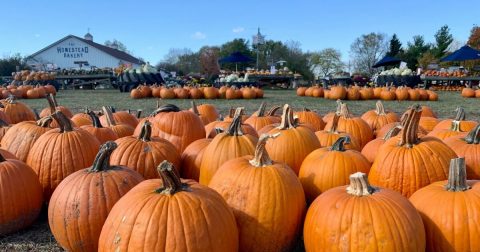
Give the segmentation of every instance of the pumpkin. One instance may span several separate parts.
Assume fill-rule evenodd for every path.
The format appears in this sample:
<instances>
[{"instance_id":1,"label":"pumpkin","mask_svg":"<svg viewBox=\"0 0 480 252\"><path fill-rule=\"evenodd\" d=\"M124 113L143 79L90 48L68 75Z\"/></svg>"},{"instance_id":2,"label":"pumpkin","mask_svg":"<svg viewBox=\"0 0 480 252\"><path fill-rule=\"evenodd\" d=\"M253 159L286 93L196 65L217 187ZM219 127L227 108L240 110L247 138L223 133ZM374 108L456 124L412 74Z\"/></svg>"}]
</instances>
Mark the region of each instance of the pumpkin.
<instances>
[{"instance_id":1,"label":"pumpkin","mask_svg":"<svg viewBox=\"0 0 480 252\"><path fill-rule=\"evenodd\" d=\"M185 251L189 252L204 251L221 252L238 250L238 230L232 211L221 196L214 190L190 180L181 180L172 164L165 161L159 167L159 172L161 179L152 179L141 182L120 199L113 207L104 224L99 240L99 252L114 251Z\"/></svg>"},{"instance_id":2,"label":"pumpkin","mask_svg":"<svg viewBox=\"0 0 480 252\"><path fill-rule=\"evenodd\" d=\"M407 100L409 99L409 94L408 89L403 87L400 87L395 90L396 98L396 99L400 101Z\"/></svg>"},{"instance_id":3,"label":"pumpkin","mask_svg":"<svg viewBox=\"0 0 480 252\"><path fill-rule=\"evenodd\" d=\"M0 227L0 237L10 233L15 232L31 225L37 218L41 210L43 201L42 198L42 188L34 171L28 166L24 162L13 159L6 159L3 154L0 154Z\"/></svg>"},{"instance_id":4,"label":"pumpkin","mask_svg":"<svg viewBox=\"0 0 480 252\"><path fill-rule=\"evenodd\" d=\"M467 176L472 179L480 179L480 155L477 153L480 153L480 125L478 125L468 133L465 137L459 136L451 137L444 140L445 144L446 144L460 157L465 158L466 167L467 171Z\"/></svg>"},{"instance_id":5,"label":"pumpkin","mask_svg":"<svg viewBox=\"0 0 480 252\"><path fill-rule=\"evenodd\" d=\"M354 117L350 112L346 104L342 103L340 107L340 113L339 111L340 118L338 122L338 126L337 128L339 131L348 133L352 136L358 139L361 148L366 145L369 141L373 139L373 133L372 129L362 118L358 117ZM332 122L328 122L326 126L325 125L325 130L330 130L332 127Z\"/></svg>"},{"instance_id":6,"label":"pumpkin","mask_svg":"<svg viewBox=\"0 0 480 252\"><path fill-rule=\"evenodd\" d=\"M236 109L232 107L230 107L228 115L224 117L224 121L227 122L232 122L235 114L236 113ZM249 117L248 114L247 116L243 110L242 109L241 119L242 123L245 123L246 119L250 118ZM269 114L268 112L267 114Z\"/></svg>"},{"instance_id":7,"label":"pumpkin","mask_svg":"<svg viewBox=\"0 0 480 252\"><path fill-rule=\"evenodd\" d=\"M267 142L266 147L268 153L273 160L286 163L297 175L302 162L306 156L314 150L320 147L320 144L312 129L296 122L293 115L293 112L288 104L285 104L283 108L282 120L279 126L272 129L268 134L273 135L277 133L281 133L279 137L274 138Z\"/></svg>"},{"instance_id":8,"label":"pumpkin","mask_svg":"<svg viewBox=\"0 0 480 252\"><path fill-rule=\"evenodd\" d=\"M72 118L73 116L72 112L67 108L63 106L59 106L55 95L51 94L45 96L49 104L49 107L45 108L40 112L39 116L42 118L50 115L56 111L57 110L63 111L62 112L63 114L69 118ZM58 127L56 126L51 126L54 127Z\"/></svg>"},{"instance_id":9,"label":"pumpkin","mask_svg":"<svg viewBox=\"0 0 480 252\"><path fill-rule=\"evenodd\" d=\"M4 137L7 132L11 127L8 123L1 119L0 120L0 142L3 137Z\"/></svg>"},{"instance_id":10,"label":"pumpkin","mask_svg":"<svg viewBox=\"0 0 480 252\"><path fill-rule=\"evenodd\" d=\"M152 136L165 139L172 143L177 149L178 153L182 153L185 148L192 142L198 139L204 138L206 134L205 131L204 126L199 116L195 115L193 112L186 110L180 110L176 105L166 104L168 105L163 105L156 109L148 120L152 123ZM139 124L135 130L134 136L138 136L142 130L143 124Z\"/></svg>"},{"instance_id":11,"label":"pumpkin","mask_svg":"<svg viewBox=\"0 0 480 252\"><path fill-rule=\"evenodd\" d=\"M360 98L360 89L357 87L352 87L347 89L347 94L346 96L347 100L359 100Z\"/></svg>"},{"instance_id":12,"label":"pumpkin","mask_svg":"<svg viewBox=\"0 0 480 252\"><path fill-rule=\"evenodd\" d=\"M131 90L130 93L130 97L133 99L141 99L146 97L142 91L140 86L138 86L138 87Z\"/></svg>"},{"instance_id":13,"label":"pumpkin","mask_svg":"<svg viewBox=\"0 0 480 252\"><path fill-rule=\"evenodd\" d=\"M299 237L306 205L302 186L295 174L286 164L272 161L268 155L265 146L267 139L277 137L281 132L274 135L262 135L257 144L254 156L246 156L231 160L222 165L209 183L209 187L219 192L233 210L239 230L239 251L291 251Z\"/></svg>"},{"instance_id":14,"label":"pumpkin","mask_svg":"<svg viewBox=\"0 0 480 252\"><path fill-rule=\"evenodd\" d=\"M372 99L374 95L373 90L372 88L364 87L362 88L361 88L359 92L360 92L360 99L363 100L368 100Z\"/></svg>"},{"instance_id":15,"label":"pumpkin","mask_svg":"<svg viewBox=\"0 0 480 252\"><path fill-rule=\"evenodd\" d=\"M102 144L108 141L113 141L117 139L118 137L116 133L110 128L107 128L103 127L98 117L97 116L93 111L89 111L89 114L93 123L91 124L93 125L87 125L80 127L83 129L88 132L94 136L99 140L100 144Z\"/></svg>"},{"instance_id":16,"label":"pumpkin","mask_svg":"<svg viewBox=\"0 0 480 252\"><path fill-rule=\"evenodd\" d=\"M156 172L156 168L162 161L167 160L172 163L177 167L180 168L180 156L175 146L165 139L151 136L151 124L148 120L143 123L142 130L138 137L132 136L123 137L116 140L118 146L111 155L110 164L115 165L120 165L128 167L138 172L146 179L158 178L158 173Z\"/></svg>"},{"instance_id":17,"label":"pumpkin","mask_svg":"<svg viewBox=\"0 0 480 252\"><path fill-rule=\"evenodd\" d=\"M231 123L231 121L227 121L223 120L225 121L215 121L210 123L205 126L206 136L208 138L214 138L217 134L227 130ZM256 130L250 125L245 123L241 123L241 127L244 134L246 134L256 137L254 138L258 138L258 134Z\"/></svg>"},{"instance_id":18,"label":"pumpkin","mask_svg":"<svg viewBox=\"0 0 480 252\"><path fill-rule=\"evenodd\" d=\"M434 128L433 131L446 129L447 130L452 130L452 127L458 126L458 130L462 132L467 132L471 130L476 127L477 123L478 122L472 121L470 121L466 120L466 115L465 110L461 107L457 107L455 111L456 113L454 119L448 119L440 121ZM458 125L453 125L453 124L456 120Z\"/></svg>"},{"instance_id":19,"label":"pumpkin","mask_svg":"<svg viewBox=\"0 0 480 252\"><path fill-rule=\"evenodd\" d=\"M217 99L219 96L219 92L217 88L213 87L205 87L204 90L203 89L205 99Z\"/></svg>"},{"instance_id":20,"label":"pumpkin","mask_svg":"<svg viewBox=\"0 0 480 252\"><path fill-rule=\"evenodd\" d=\"M247 124L251 126L257 131L268 125L281 122L279 118L270 114L266 114L266 103L262 102L258 110L252 115L247 119L245 120L245 124ZM272 110L274 114L276 110ZM277 109L279 108L277 107L273 107Z\"/></svg>"},{"instance_id":21,"label":"pumpkin","mask_svg":"<svg viewBox=\"0 0 480 252\"><path fill-rule=\"evenodd\" d=\"M337 113L333 116L332 127L328 130L324 130L315 132L315 134L320 143L320 147L329 147L333 145L339 138L346 136L348 136L350 140L348 143L345 143L345 148L349 149L353 149L358 151L362 150L359 144L357 139L353 137L349 134L344 132L340 132L337 130L338 124L340 117Z\"/></svg>"},{"instance_id":22,"label":"pumpkin","mask_svg":"<svg viewBox=\"0 0 480 252\"><path fill-rule=\"evenodd\" d=\"M302 111L298 111L294 113L294 115L297 119L299 123L303 124L307 124L311 126L314 130L314 131L318 131L323 130L325 126L325 122L323 121L321 116L315 112L312 111L306 108L305 107Z\"/></svg>"},{"instance_id":23,"label":"pumpkin","mask_svg":"<svg viewBox=\"0 0 480 252\"><path fill-rule=\"evenodd\" d=\"M374 133L379 130L385 125L389 123L396 122L398 122L400 119L396 113L392 112L386 112L382 102L377 100L376 105L376 109L365 112L361 117L374 131Z\"/></svg>"},{"instance_id":24,"label":"pumpkin","mask_svg":"<svg viewBox=\"0 0 480 252\"><path fill-rule=\"evenodd\" d=\"M311 205L307 213L304 226L304 241L306 251L415 251L424 252L426 240L422 220L415 208L409 201L398 193L392 190L370 186L366 174L360 172L350 175L350 185L334 188L320 195Z\"/></svg>"},{"instance_id":25,"label":"pumpkin","mask_svg":"<svg viewBox=\"0 0 480 252\"><path fill-rule=\"evenodd\" d=\"M36 173L39 179L43 189L44 200L49 200L51 195L60 182L69 175L78 170L91 166L99 149L100 143L95 137L83 129L73 128L71 121L60 111L57 111L51 115L56 120L60 127L55 129L50 130L41 135L35 142L29 151L26 162Z\"/></svg>"},{"instance_id":26,"label":"pumpkin","mask_svg":"<svg viewBox=\"0 0 480 252\"><path fill-rule=\"evenodd\" d=\"M395 91L391 90L387 88L388 89L383 90L380 94L380 98L381 100L392 101L396 99L396 95Z\"/></svg>"},{"instance_id":27,"label":"pumpkin","mask_svg":"<svg viewBox=\"0 0 480 252\"><path fill-rule=\"evenodd\" d=\"M330 90L328 98L331 99L337 100L338 99L345 99L347 94L347 90L342 86L332 86Z\"/></svg>"},{"instance_id":28,"label":"pumpkin","mask_svg":"<svg viewBox=\"0 0 480 252\"><path fill-rule=\"evenodd\" d=\"M369 174L371 182L376 185L394 190L399 192L406 197L408 197L421 188L437 181L445 180L448 172L448 166L451 159L456 157L455 152L437 138L427 136L420 138L418 136L418 126L420 117L422 112L421 108L417 105L408 110L402 131L399 135L390 139L384 143L378 152Z\"/></svg>"},{"instance_id":29,"label":"pumpkin","mask_svg":"<svg viewBox=\"0 0 480 252\"><path fill-rule=\"evenodd\" d=\"M160 95L161 99L174 99L175 97L175 93L173 89L171 88L162 88L160 92Z\"/></svg>"},{"instance_id":30,"label":"pumpkin","mask_svg":"<svg viewBox=\"0 0 480 252\"><path fill-rule=\"evenodd\" d=\"M305 191L305 194L308 202L313 202L318 195L332 188L348 184L350 174L357 172L361 172L368 173L370 168L370 164L366 158L359 152L355 150L348 150L345 148L345 144L350 142L350 138L347 136L342 136L330 147L326 147L318 149L310 153L303 161L299 171L299 178Z\"/></svg>"},{"instance_id":31,"label":"pumpkin","mask_svg":"<svg viewBox=\"0 0 480 252\"><path fill-rule=\"evenodd\" d=\"M211 179L223 163L229 160L247 155L253 155L257 138L248 134L244 134L241 125L241 115L244 108L237 108L234 118L229 127L225 132L217 134L206 148L204 152L200 168L200 175L199 182L204 185L208 185Z\"/></svg>"},{"instance_id":32,"label":"pumpkin","mask_svg":"<svg viewBox=\"0 0 480 252\"><path fill-rule=\"evenodd\" d=\"M461 92L461 96L467 98L474 98L475 96L475 90L474 90L471 88L463 88Z\"/></svg>"},{"instance_id":33,"label":"pumpkin","mask_svg":"<svg viewBox=\"0 0 480 252\"><path fill-rule=\"evenodd\" d=\"M312 92L312 96L315 97L319 98L324 96L324 89L320 87L316 87Z\"/></svg>"},{"instance_id":34,"label":"pumpkin","mask_svg":"<svg viewBox=\"0 0 480 252\"><path fill-rule=\"evenodd\" d=\"M442 181L434 183L419 190L410 197L410 200L422 217L427 238L426 251L477 251L480 247L480 241L477 239L480 235L480 219L477 218L480 216L480 182L476 180L467 180L465 162L464 158L459 158L451 160L448 181Z\"/></svg>"},{"instance_id":35,"label":"pumpkin","mask_svg":"<svg viewBox=\"0 0 480 252\"><path fill-rule=\"evenodd\" d=\"M31 121L35 120L35 113L28 106L21 102L17 101L17 99L13 96L9 96L9 97L5 99L0 101L1 105L3 106L0 110L4 112L8 117L10 119L10 123L15 124L24 121Z\"/></svg>"},{"instance_id":36,"label":"pumpkin","mask_svg":"<svg viewBox=\"0 0 480 252\"><path fill-rule=\"evenodd\" d=\"M48 208L48 218L50 229L56 240L66 251L97 251L98 247L98 239L104 223L110 211L117 201L131 189L143 180L142 176L136 172L123 166L109 166L109 159L112 152L117 146L115 143L110 141L102 145L98 153L92 166L78 171L65 178L58 186L51 197Z\"/></svg>"},{"instance_id":37,"label":"pumpkin","mask_svg":"<svg viewBox=\"0 0 480 252\"><path fill-rule=\"evenodd\" d=\"M299 89L298 87L296 91L297 95L298 96L305 96L305 93L307 89L306 87L299 87Z\"/></svg>"},{"instance_id":38,"label":"pumpkin","mask_svg":"<svg viewBox=\"0 0 480 252\"><path fill-rule=\"evenodd\" d=\"M152 92L153 92L151 88L152 87L150 87L146 85L139 85L140 89L141 92L143 97L152 97Z\"/></svg>"},{"instance_id":39,"label":"pumpkin","mask_svg":"<svg viewBox=\"0 0 480 252\"><path fill-rule=\"evenodd\" d=\"M103 106L102 108L104 115L106 119L106 123L105 125L113 131L118 137L119 138L133 135L135 128L134 128L128 124L122 123L117 123L116 119L114 118L112 109L111 107Z\"/></svg>"},{"instance_id":40,"label":"pumpkin","mask_svg":"<svg viewBox=\"0 0 480 252\"><path fill-rule=\"evenodd\" d=\"M11 121L9 117L5 112L0 110L0 120L1 120L6 124L8 125L11 124Z\"/></svg>"},{"instance_id":41,"label":"pumpkin","mask_svg":"<svg viewBox=\"0 0 480 252\"><path fill-rule=\"evenodd\" d=\"M92 124L92 121L90 116L88 113L90 110L87 108L86 107L84 112L75 114L71 119L72 122L78 127L85 126L83 125L88 125Z\"/></svg>"},{"instance_id":42,"label":"pumpkin","mask_svg":"<svg viewBox=\"0 0 480 252\"><path fill-rule=\"evenodd\" d=\"M400 132L401 128L401 126L397 126L392 128L391 128L389 132L384 136L380 138L376 138L366 144L361 151L362 155L371 163L373 163L377 155L378 151L380 148L386 141L395 136Z\"/></svg>"},{"instance_id":43,"label":"pumpkin","mask_svg":"<svg viewBox=\"0 0 480 252\"><path fill-rule=\"evenodd\" d=\"M220 117L220 115L218 111L214 105L208 104L202 104L198 106L195 103L195 101L192 101L192 108L189 110L200 116L205 125L216 120Z\"/></svg>"},{"instance_id":44,"label":"pumpkin","mask_svg":"<svg viewBox=\"0 0 480 252\"><path fill-rule=\"evenodd\" d=\"M335 112L330 112L328 113L322 118L325 123L329 123L333 118L335 114L340 113L340 110L342 102L341 100L337 100L336 102L337 106Z\"/></svg>"},{"instance_id":45,"label":"pumpkin","mask_svg":"<svg viewBox=\"0 0 480 252\"><path fill-rule=\"evenodd\" d=\"M191 100L192 108L188 111L190 111L196 114L201 119L203 124L206 125L210 123L211 122L209 118L208 117L204 115L199 112L197 107L195 101ZM214 121L217 119L212 120Z\"/></svg>"},{"instance_id":46,"label":"pumpkin","mask_svg":"<svg viewBox=\"0 0 480 252\"><path fill-rule=\"evenodd\" d=\"M420 92L419 94L418 90L414 89L408 89L408 95L410 100L412 101L416 101L420 100L421 96L420 98Z\"/></svg>"},{"instance_id":47,"label":"pumpkin","mask_svg":"<svg viewBox=\"0 0 480 252\"><path fill-rule=\"evenodd\" d=\"M424 117L432 117L437 118L437 116L435 112L434 113L433 109L428 106L421 106L422 110L422 112L421 116Z\"/></svg>"},{"instance_id":48,"label":"pumpkin","mask_svg":"<svg viewBox=\"0 0 480 252\"><path fill-rule=\"evenodd\" d=\"M192 179L198 181L200 174L200 168L203 156L205 150L208 145L212 140L211 138L202 138L204 139L199 139L193 142L189 145L187 147L183 152L180 157L181 161L181 174L182 178L188 179Z\"/></svg>"},{"instance_id":49,"label":"pumpkin","mask_svg":"<svg viewBox=\"0 0 480 252\"><path fill-rule=\"evenodd\" d=\"M130 113L130 110L126 111L116 111L115 107L108 106L108 107L112 112L113 117L116 123L129 125L134 128L138 125L138 118L134 115ZM100 117L100 121L102 125L108 125L107 117L106 113ZM140 116L141 110L137 110L138 116Z\"/></svg>"},{"instance_id":50,"label":"pumpkin","mask_svg":"<svg viewBox=\"0 0 480 252\"><path fill-rule=\"evenodd\" d=\"M440 121L439 119L431 117L421 117L420 119L419 126L426 130L427 132L431 132L434 128Z\"/></svg>"},{"instance_id":51,"label":"pumpkin","mask_svg":"<svg viewBox=\"0 0 480 252\"><path fill-rule=\"evenodd\" d=\"M438 99L438 94L433 91L429 90L427 90L428 98L429 101L437 101Z\"/></svg>"},{"instance_id":52,"label":"pumpkin","mask_svg":"<svg viewBox=\"0 0 480 252\"><path fill-rule=\"evenodd\" d=\"M36 122L29 121L21 122L12 126L7 132L2 139L0 143L1 143L2 148L10 152L16 156L20 161L26 162L28 154L33 145L38 138L43 134L51 129L49 126L53 119L50 115L41 119Z\"/></svg>"}]
</instances>

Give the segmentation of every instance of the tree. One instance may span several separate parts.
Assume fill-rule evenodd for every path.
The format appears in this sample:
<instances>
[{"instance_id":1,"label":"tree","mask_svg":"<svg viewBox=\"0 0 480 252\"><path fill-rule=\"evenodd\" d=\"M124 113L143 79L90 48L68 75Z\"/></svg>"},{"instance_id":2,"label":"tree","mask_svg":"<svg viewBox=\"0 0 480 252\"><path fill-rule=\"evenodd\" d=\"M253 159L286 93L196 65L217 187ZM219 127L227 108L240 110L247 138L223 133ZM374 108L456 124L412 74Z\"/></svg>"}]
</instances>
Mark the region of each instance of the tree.
<instances>
[{"instance_id":1,"label":"tree","mask_svg":"<svg viewBox=\"0 0 480 252\"><path fill-rule=\"evenodd\" d=\"M434 48L433 49L433 54L438 58L444 57L450 45L453 41L453 37L450 33L450 29L446 24L439 29L435 35L435 39L436 43Z\"/></svg>"},{"instance_id":2,"label":"tree","mask_svg":"<svg viewBox=\"0 0 480 252\"><path fill-rule=\"evenodd\" d=\"M403 53L402 44L398 38L396 34L393 34L389 44L389 51L387 52L387 56L396 57L400 54Z\"/></svg>"},{"instance_id":3,"label":"tree","mask_svg":"<svg viewBox=\"0 0 480 252\"><path fill-rule=\"evenodd\" d=\"M176 64L178 61L180 56L190 54L194 53L193 52L191 49L187 48L170 48L168 52L164 57L163 62L171 64Z\"/></svg>"},{"instance_id":4,"label":"tree","mask_svg":"<svg viewBox=\"0 0 480 252\"><path fill-rule=\"evenodd\" d=\"M467 44L472 47L478 49L480 49L480 26L476 26L476 24L471 30L469 38Z\"/></svg>"},{"instance_id":5,"label":"tree","mask_svg":"<svg viewBox=\"0 0 480 252\"><path fill-rule=\"evenodd\" d=\"M324 77L340 71L344 68L344 64L341 60L341 52L333 48L326 48L319 52L314 52L310 54L309 62L313 72L320 72Z\"/></svg>"},{"instance_id":6,"label":"tree","mask_svg":"<svg viewBox=\"0 0 480 252\"><path fill-rule=\"evenodd\" d=\"M249 41L241 38L238 38L231 41L225 43L220 46L220 50L219 55L220 58L226 57L235 52L239 52L248 57L254 58L253 52L250 49L249 45ZM221 68L232 70L232 71L236 69L236 64L234 63L223 63ZM247 62L243 63L239 63L237 64L239 69L245 68L251 66L253 66L253 62Z\"/></svg>"},{"instance_id":7,"label":"tree","mask_svg":"<svg viewBox=\"0 0 480 252\"><path fill-rule=\"evenodd\" d=\"M428 52L423 53L419 59L418 60L418 65L422 67L423 69L427 69L428 65L434 62L436 62L437 59L434 54L430 51L426 51Z\"/></svg>"},{"instance_id":8,"label":"tree","mask_svg":"<svg viewBox=\"0 0 480 252\"><path fill-rule=\"evenodd\" d=\"M309 54L302 51L300 42L296 41L286 41L284 44L287 50L286 55L284 60L286 61L286 66L292 71L301 74L305 80L314 80L314 75L309 65Z\"/></svg>"},{"instance_id":9,"label":"tree","mask_svg":"<svg viewBox=\"0 0 480 252\"><path fill-rule=\"evenodd\" d=\"M407 66L411 69L415 69L418 65L418 59L426 52L430 50L431 46L430 44L426 44L422 35L417 35L413 37L413 42L408 42L407 44L407 48L405 52L402 57L407 63Z\"/></svg>"},{"instance_id":10,"label":"tree","mask_svg":"<svg viewBox=\"0 0 480 252\"><path fill-rule=\"evenodd\" d=\"M218 62L218 56L220 49L221 48L215 47L204 46L199 50L200 64L202 69L202 73L206 74L208 80L212 81L218 76L220 72L220 68Z\"/></svg>"},{"instance_id":11,"label":"tree","mask_svg":"<svg viewBox=\"0 0 480 252\"><path fill-rule=\"evenodd\" d=\"M12 73L17 71L17 65L21 71L22 70L29 69L28 65L25 63L25 59L19 54L13 54L15 55L5 57L2 59L0 59L0 76L10 76Z\"/></svg>"},{"instance_id":12,"label":"tree","mask_svg":"<svg viewBox=\"0 0 480 252\"><path fill-rule=\"evenodd\" d=\"M111 40L113 41L108 40L104 42L104 45L110 47L111 47L115 44L117 45L118 49L118 50L131 54L131 52L127 49L126 45L116 39Z\"/></svg>"},{"instance_id":13,"label":"tree","mask_svg":"<svg viewBox=\"0 0 480 252\"><path fill-rule=\"evenodd\" d=\"M358 38L352 43L350 53L353 60L354 69L356 72L365 73L372 75L375 70L371 67L384 56L387 51L388 46L388 42L386 40L386 35L381 33L371 33L369 34L365 34Z\"/></svg>"}]
</instances>

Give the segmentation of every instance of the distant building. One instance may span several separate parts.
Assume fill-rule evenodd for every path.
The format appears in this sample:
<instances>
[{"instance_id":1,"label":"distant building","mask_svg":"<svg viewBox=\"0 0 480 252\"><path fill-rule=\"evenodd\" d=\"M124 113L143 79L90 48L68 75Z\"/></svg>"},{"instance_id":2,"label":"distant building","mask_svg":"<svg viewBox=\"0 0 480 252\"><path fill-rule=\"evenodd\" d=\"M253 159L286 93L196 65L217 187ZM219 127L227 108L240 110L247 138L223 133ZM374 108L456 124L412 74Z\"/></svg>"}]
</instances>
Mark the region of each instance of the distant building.
<instances>
[{"instance_id":1,"label":"distant building","mask_svg":"<svg viewBox=\"0 0 480 252\"><path fill-rule=\"evenodd\" d=\"M93 67L100 68L113 68L123 64L131 64L134 68L139 66L144 63L137 58L129 54L119 50L117 45L107 46L93 42L93 37L89 32L82 38L73 35L69 35L31 55L27 59L27 64L36 69L42 70L55 68L66 69L72 69L85 68L89 69Z\"/></svg>"}]
</instances>

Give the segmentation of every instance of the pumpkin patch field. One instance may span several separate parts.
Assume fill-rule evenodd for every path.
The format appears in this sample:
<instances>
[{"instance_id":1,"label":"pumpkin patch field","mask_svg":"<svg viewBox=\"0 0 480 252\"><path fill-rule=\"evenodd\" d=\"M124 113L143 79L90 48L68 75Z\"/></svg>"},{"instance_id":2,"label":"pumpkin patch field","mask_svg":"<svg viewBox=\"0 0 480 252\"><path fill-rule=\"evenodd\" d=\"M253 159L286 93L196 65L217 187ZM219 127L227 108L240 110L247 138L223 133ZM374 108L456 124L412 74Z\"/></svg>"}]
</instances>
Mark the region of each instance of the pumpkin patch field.
<instances>
[{"instance_id":1,"label":"pumpkin patch field","mask_svg":"<svg viewBox=\"0 0 480 252\"><path fill-rule=\"evenodd\" d=\"M413 100L401 99L339 100L297 96L297 90L261 90L263 99L131 99L130 94L111 90L62 90L43 99L16 100L13 96L0 101L0 251L331 251L480 251L480 132L478 101L461 97L458 92L436 91L434 99Z\"/></svg>"}]
</instances>

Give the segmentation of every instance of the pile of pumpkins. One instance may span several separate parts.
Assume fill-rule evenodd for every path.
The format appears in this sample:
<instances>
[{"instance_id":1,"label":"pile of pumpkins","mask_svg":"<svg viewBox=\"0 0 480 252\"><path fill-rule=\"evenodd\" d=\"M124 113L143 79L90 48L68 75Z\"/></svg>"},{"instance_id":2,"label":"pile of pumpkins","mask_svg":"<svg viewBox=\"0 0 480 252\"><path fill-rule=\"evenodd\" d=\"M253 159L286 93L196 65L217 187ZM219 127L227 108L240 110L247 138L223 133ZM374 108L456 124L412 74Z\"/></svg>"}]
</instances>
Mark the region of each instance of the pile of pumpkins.
<instances>
[{"instance_id":1,"label":"pile of pumpkins","mask_svg":"<svg viewBox=\"0 0 480 252\"><path fill-rule=\"evenodd\" d=\"M443 71L431 70L427 70L423 72L423 75L427 76L446 77L466 77L468 76L466 72L458 70L456 70L451 72Z\"/></svg>"},{"instance_id":2,"label":"pile of pumpkins","mask_svg":"<svg viewBox=\"0 0 480 252\"><path fill-rule=\"evenodd\" d=\"M480 89L475 89L466 87L461 89L461 96L465 98L480 98Z\"/></svg>"},{"instance_id":3,"label":"pile of pumpkins","mask_svg":"<svg viewBox=\"0 0 480 252\"><path fill-rule=\"evenodd\" d=\"M431 90L427 90L419 88L402 87L374 87L376 88L367 87L351 86L347 88L340 85L330 86L330 89L325 89L319 86L305 87L300 87L296 89L297 96L305 96L330 99L335 100L339 99L344 100L364 100L377 99L389 101L394 100L403 101L401 100L422 101L438 101L438 94Z\"/></svg>"},{"instance_id":4,"label":"pile of pumpkins","mask_svg":"<svg viewBox=\"0 0 480 252\"><path fill-rule=\"evenodd\" d=\"M243 108L232 109L223 119L215 106L207 104L198 105L193 102L191 108L183 110L171 104L159 106L149 117L139 118L126 111L116 111L109 107L103 107L101 112L87 111L73 115L68 108L58 105L53 96L48 96L49 106L42 111L37 122L29 107L11 97L1 101L0 117L3 123L0 146L0 237L25 228L36 219L44 202L48 205L48 222L56 241L67 251L288 251L303 243L307 251L366 251L371 250L394 251L479 251L478 228L480 221L480 172L480 124L465 119L465 110L458 107L453 119L439 119L430 107L414 105L401 116L387 110L379 100L376 107L360 116L353 115L345 103L338 101L336 110L323 116L309 109L295 110L288 104L267 109L263 102L257 111L247 114Z\"/></svg>"},{"instance_id":5,"label":"pile of pumpkins","mask_svg":"<svg viewBox=\"0 0 480 252\"><path fill-rule=\"evenodd\" d=\"M34 99L45 98L49 94L56 95L56 88L52 85L48 84L43 86L41 85L19 85L11 84L4 87L0 87L0 95L2 100L10 96L14 96L18 99Z\"/></svg>"},{"instance_id":6,"label":"pile of pumpkins","mask_svg":"<svg viewBox=\"0 0 480 252\"><path fill-rule=\"evenodd\" d=\"M166 99L258 99L263 98L264 94L263 90L261 88L253 87L244 87L240 88L225 86L221 86L220 88L212 87L180 86L172 87L168 87L156 85L140 85L136 88L131 90L130 97L134 99L150 98L150 97Z\"/></svg>"},{"instance_id":7,"label":"pile of pumpkins","mask_svg":"<svg viewBox=\"0 0 480 252\"><path fill-rule=\"evenodd\" d=\"M42 81L55 80L55 76L56 77L55 73L40 71L23 70L21 71L12 73L12 76L15 81Z\"/></svg>"}]
</instances>

